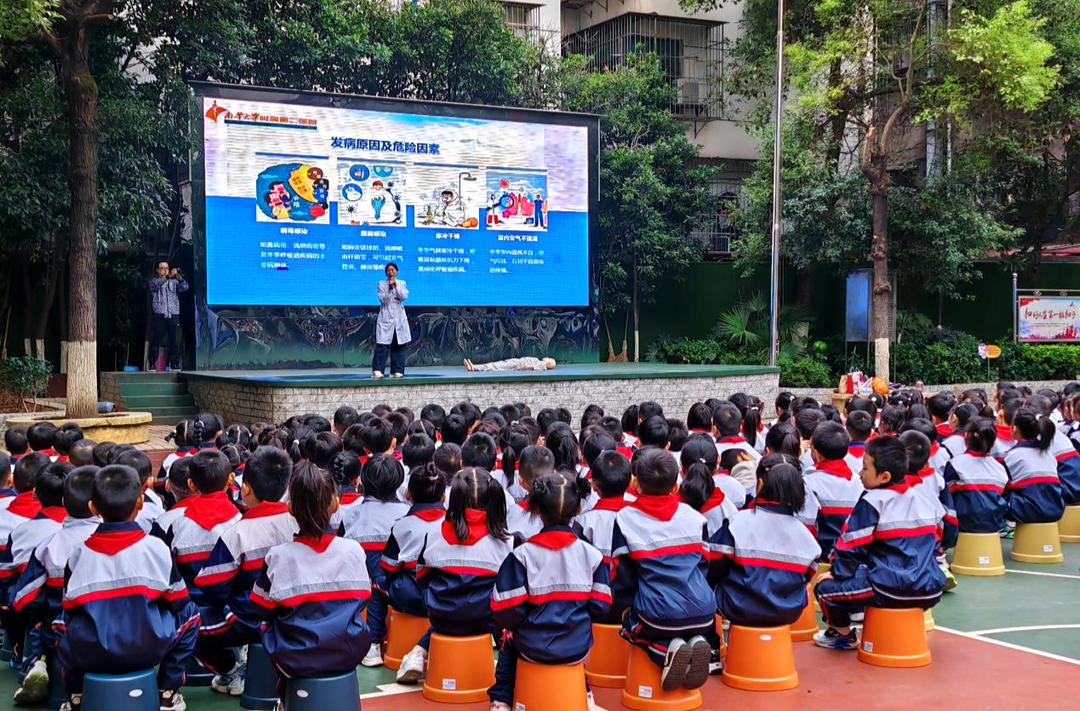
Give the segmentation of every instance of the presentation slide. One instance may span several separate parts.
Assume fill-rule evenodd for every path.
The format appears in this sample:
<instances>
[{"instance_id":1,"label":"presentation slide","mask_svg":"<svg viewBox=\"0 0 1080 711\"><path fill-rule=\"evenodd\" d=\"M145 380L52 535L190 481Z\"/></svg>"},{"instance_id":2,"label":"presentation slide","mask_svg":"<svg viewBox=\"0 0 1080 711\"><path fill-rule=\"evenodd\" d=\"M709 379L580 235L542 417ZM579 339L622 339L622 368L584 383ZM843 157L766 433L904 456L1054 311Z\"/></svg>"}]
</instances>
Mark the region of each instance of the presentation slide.
<instances>
[{"instance_id":1,"label":"presentation slide","mask_svg":"<svg viewBox=\"0 0 1080 711\"><path fill-rule=\"evenodd\" d=\"M409 290L410 306L588 306L589 160L588 129L584 126L492 120L203 97L207 302L213 305L377 305L376 285L387 262L396 262Z\"/></svg>"}]
</instances>

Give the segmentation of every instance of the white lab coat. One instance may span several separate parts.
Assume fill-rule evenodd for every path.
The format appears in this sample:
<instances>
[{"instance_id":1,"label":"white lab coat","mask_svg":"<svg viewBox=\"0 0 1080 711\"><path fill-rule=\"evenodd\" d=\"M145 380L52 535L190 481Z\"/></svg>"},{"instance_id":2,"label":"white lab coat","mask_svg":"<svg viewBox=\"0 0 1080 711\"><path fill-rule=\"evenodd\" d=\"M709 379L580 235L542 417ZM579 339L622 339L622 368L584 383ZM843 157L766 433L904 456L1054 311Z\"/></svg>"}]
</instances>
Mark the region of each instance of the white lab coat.
<instances>
[{"instance_id":1,"label":"white lab coat","mask_svg":"<svg viewBox=\"0 0 1080 711\"><path fill-rule=\"evenodd\" d=\"M380 307L376 329L376 343L382 345L388 345L392 343L396 332L398 344L403 345L411 341L411 333L407 318L404 302L408 297L407 283L399 278L396 282L396 287L394 291L390 290L388 280L383 279L378 282L377 290Z\"/></svg>"}]
</instances>

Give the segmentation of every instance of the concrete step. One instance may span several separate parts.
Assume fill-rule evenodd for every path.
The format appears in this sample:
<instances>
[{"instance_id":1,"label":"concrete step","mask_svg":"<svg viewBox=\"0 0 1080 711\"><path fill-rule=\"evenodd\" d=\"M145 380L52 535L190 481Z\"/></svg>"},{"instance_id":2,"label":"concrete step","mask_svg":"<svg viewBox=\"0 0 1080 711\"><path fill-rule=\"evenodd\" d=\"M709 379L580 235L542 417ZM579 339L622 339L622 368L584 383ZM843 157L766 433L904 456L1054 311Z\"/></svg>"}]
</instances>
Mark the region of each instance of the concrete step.
<instances>
[{"instance_id":1,"label":"concrete step","mask_svg":"<svg viewBox=\"0 0 1080 711\"><path fill-rule=\"evenodd\" d=\"M183 381L178 380L174 381L158 382L144 381L120 382L120 389L125 398L130 397L156 395L160 396L175 395L184 395L188 392L186 385Z\"/></svg>"},{"instance_id":2,"label":"concrete step","mask_svg":"<svg viewBox=\"0 0 1080 711\"><path fill-rule=\"evenodd\" d=\"M162 408L193 408L195 404L190 394L186 392L172 395L130 395L124 391L124 401L126 409L134 411L151 411Z\"/></svg>"}]
</instances>

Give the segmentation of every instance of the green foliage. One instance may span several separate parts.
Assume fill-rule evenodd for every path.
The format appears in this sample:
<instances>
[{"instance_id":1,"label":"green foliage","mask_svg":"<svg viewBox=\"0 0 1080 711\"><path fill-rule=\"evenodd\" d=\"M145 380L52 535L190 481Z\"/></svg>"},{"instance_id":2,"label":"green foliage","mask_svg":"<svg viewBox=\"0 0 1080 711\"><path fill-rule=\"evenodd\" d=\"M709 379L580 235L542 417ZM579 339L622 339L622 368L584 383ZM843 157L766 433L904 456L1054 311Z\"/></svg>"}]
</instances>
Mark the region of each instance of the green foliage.
<instances>
[{"instance_id":1,"label":"green foliage","mask_svg":"<svg viewBox=\"0 0 1080 711\"><path fill-rule=\"evenodd\" d=\"M0 392L7 392L16 394L25 404L26 399L43 395L47 389L52 372L52 366L47 360L30 357L14 357L0 360Z\"/></svg>"},{"instance_id":2,"label":"green foliage","mask_svg":"<svg viewBox=\"0 0 1080 711\"><path fill-rule=\"evenodd\" d=\"M0 43L22 41L49 26L56 17L56 10L59 0L0 0Z\"/></svg>"},{"instance_id":3,"label":"green foliage","mask_svg":"<svg viewBox=\"0 0 1080 711\"><path fill-rule=\"evenodd\" d=\"M613 70L590 71L583 57L570 57L558 72L562 109L601 114L600 184L606 187L599 214L600 234L594 245L593 263L598 265L601 307L608 318L631 308L635 279L640 301L650 301L661 278L684 269L695 255L685 240L691 229L712 213L716 205L706 190L711 168L691 166L699 150L685 138L684 125L670 112L673 88L654 54L629 57L626 64Z\"/></svg>"},{"instance_id":4,"label":"green foliage","mask_svg":"<svg viewBox=\"0 0 1080 711\"><path fill-rule=\"evenodd\" d=\"M780 387L803 388L814 388L835 387L838 378L833 377L826 359L826 345L819 341L813 343L805 353L794 358L786 354L782 354L778 357L777 364L781 368Z\"/></svg>"}]
</instances>

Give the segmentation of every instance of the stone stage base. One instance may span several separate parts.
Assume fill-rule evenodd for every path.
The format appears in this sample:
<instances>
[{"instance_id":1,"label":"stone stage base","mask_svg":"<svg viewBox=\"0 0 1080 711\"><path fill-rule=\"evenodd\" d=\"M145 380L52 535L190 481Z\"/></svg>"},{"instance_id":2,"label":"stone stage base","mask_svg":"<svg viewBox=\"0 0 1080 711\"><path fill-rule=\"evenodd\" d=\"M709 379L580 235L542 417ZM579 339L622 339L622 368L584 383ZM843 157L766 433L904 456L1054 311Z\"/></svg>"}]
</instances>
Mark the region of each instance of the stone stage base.
<instances>
[{"instance_id":1,"label":"stone stage base","mask_svg":"<svg viewBox=\"0 0 1080 711\"><path fill-rule=\"evenodd\" d=\"M491 373L470 373L461 368L408 368L405 379L372 380L367 370L243 371L193 371L180 374L201 411L220 413L227 423L282 422L295 414L316 413L329 417L344 403L363 411L381 403L412 408L417 414L424 405L435 402L447 408L466 399L482 407L517 402L527 402L535 415L542 407L568 407L576 421L587 405L596 404L618 417L628 405L648 400L658 401L670 416L684 419L692 403L714 397L725 397L740 391L762 398L770 409L778 389L779 368L751 366L672 365L655 363L625 364L564 364L549 372L520 371Z\"/></svg>"}]
</instances>

